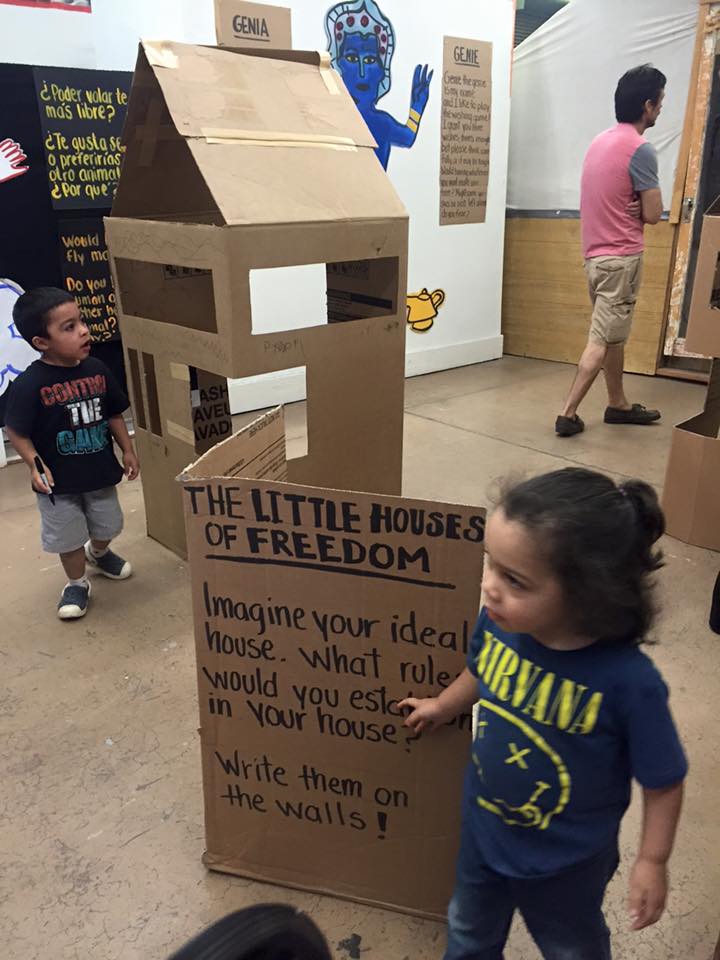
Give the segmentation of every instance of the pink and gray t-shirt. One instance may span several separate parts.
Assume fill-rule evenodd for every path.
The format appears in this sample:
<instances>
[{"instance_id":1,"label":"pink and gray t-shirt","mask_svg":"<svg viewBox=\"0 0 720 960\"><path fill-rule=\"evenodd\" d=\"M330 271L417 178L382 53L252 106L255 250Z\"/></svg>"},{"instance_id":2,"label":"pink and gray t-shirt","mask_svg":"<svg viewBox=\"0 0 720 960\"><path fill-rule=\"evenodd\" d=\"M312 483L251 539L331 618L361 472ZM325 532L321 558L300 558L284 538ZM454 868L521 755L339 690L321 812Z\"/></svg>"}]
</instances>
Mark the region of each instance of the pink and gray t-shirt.
<instances>
[{"instance_id":1,"label":"pink and gray t-shirt","mask_svg":"<svg viewBox=\"0 0 720 960\"><path fill-rule=\"evenodd\" d=\"M639 192L659 187L657 156L654 146L643 138L632 124L621 123L598 135L589 147L584 162L581 185L581 216L583 255L586 259L601 256L630 256L642 253L644 248L643 221L627 213L627 206Z\"/></svg>"}]
</instances>

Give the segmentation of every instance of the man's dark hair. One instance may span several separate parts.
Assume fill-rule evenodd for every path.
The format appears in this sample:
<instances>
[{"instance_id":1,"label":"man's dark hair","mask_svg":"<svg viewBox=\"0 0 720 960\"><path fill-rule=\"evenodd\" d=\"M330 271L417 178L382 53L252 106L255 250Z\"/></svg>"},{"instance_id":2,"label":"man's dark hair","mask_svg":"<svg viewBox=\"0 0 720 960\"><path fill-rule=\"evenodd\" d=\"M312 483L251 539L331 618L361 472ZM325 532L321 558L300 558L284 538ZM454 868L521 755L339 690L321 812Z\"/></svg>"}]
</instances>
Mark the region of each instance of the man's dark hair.
<instances>
[{"instance_id":1,"label":"man's dark hair","mask_svg":"<svg viewBox=\"0 0 720 960\"><path fill-rule=\"evenodd\" d=\"M642 118L646 102L657 103L667 83L667 78L661 71L655 68L650 64L644 64L628 71L620 78L615 93L615 112L617 121L621 123L634 123Z\"/></svg>"},{"instance_id":2,"label":"man's dark hair","mask_svg":"<svg viewBox=\"0 0 720 960\"><path fill-rule=\"evenodd\" d=\"M507 519L524 524L562 585L571 625L582 635L606 643L636 645L645 639L655 617L651 574L662 565L662 553L652 548L665 531L664 517L654 489L641 480L629 480L618 485L602 474L582 468L567 468L528 480L506 490L499 504Z\"/></svg>"},{"instance_id":3,"label":"man's dark hair","mask_svg":"<svg viewBox=\"0 0 720 960\"><path fill-rule=\"evenodd\" d=\"M74 298L70 293L59 288L51 287L38 287L21 295L13 306L13 321L21 336L32 346L33 337L47 337L48 314L56 307L69 302L73 302Z\"/></svg>"}]
</instances>

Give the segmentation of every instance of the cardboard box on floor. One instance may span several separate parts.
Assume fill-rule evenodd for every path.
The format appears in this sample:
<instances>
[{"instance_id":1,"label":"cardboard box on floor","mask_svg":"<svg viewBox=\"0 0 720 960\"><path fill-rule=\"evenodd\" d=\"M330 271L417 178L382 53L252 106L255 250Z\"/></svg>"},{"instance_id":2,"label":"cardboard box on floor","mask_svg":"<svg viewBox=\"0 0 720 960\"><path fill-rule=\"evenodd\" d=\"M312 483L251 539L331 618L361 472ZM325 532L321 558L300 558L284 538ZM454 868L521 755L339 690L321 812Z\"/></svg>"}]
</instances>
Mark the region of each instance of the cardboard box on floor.
<instances>
[{"instance_id":1,"label":"cardboard box on floor","mask_svg":"<svg viewBox=\"0 0 720 960\"><path fill-rule=\"evenodd\" d=\"M136 428L149 535L183 556L186 549L180 490L173 478L205 448L197 445L191 400L191 369L216 382L305 366L308 410L308 454L287 464L290 481L399 494L401 485L408 216L374 153L376 144L326 54L270 50L231 50L164 42L141 45L124 130L126 153L113 209L106 228ZM253 332L250 271L312 263L326 264L328 324L267 334Z\"/></svg>"},{"instance_id":2,"label":"cardboard box on floor","mask_svg":"<svg viewBox=\"0 0 720 960\"><path fill-rule=\"evenodd\" d=\"M720 550L720 438L720 360L714 358L704 409L702 413L676 426L673 431L663 496L663 505L669 534L685 542L710 549ZM689 351L716 358L720 357L720 197L704 215L685 345Z\"/></svg>"},{"instance_id":3,"label":"cardboard box on floor","mask_svg":"<svg viewBox=\"0 0 720 960\"><path fill-rule=\"evenodd\" d=\"M418 740L404 726L397 702L408 695L431 696L461 673L479 602L483 555L484 511L476 508L289 484L282 411L277 409L214 448L181 474L195 623L207 850L204 861L212 869L431 917L444 917L452 886L459 835L461 785L468 754L471 721L469 715Z\"/></svg>"}]
</instances>

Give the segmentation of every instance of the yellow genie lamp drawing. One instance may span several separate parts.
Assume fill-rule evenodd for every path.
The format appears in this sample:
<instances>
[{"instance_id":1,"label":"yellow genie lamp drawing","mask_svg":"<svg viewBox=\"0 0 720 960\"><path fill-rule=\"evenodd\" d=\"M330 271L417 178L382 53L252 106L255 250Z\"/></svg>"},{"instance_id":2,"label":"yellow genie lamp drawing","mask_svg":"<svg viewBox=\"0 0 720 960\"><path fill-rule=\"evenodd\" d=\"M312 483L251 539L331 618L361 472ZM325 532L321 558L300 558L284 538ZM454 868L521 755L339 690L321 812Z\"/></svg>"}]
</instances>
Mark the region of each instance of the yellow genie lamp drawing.
<instances>
[{"instance_id":1,"label":"yellow genie lamp drawing","mask_svg":"<svg viewBox=\"0 0 720 960\"><path fill-rule=\"evenodd\" d=\"M445 300L445 293L441 288L430 292L427 288L423 288L420 292L407 295L407 322L414 331L423 333L429 331L432 327L439 310Z\"/></svg>"}]
</instances>

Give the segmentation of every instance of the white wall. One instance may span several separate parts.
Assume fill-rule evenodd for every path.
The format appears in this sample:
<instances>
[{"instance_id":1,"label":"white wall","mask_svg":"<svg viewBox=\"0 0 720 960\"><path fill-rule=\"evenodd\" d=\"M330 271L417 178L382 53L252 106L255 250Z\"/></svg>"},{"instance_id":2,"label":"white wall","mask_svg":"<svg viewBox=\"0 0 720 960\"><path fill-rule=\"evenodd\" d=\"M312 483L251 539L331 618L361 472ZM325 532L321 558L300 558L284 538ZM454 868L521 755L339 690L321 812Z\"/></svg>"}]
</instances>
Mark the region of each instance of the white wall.
<instances>
[{"instance_id":1,"label":"white wall","mask_svg":"<svg viewBox=\"0 0 720 960\"><path fill-rule=\"evenodd\" d=\"M442 0L381 0L380 7L396 28L396 49L392 65L392 88L379 105L403 122L408 113L411 81L416 63L428 63L435 71L428 104L415 145L409 150L393 148L387 170L410 215L409 291L442 288L447 297L433 328L423 335L408 329L407 372L412 375L500 357L503 348L500 327L503 247L509 117L509 88L513 19L513 0ZM0 60L110 69L133 69L139 36L205 43L214 43L213 0L94 0L92 15L0 6ZM493 42L491 160L486 223L439 227L439 180L443 34ZM299 48L325 49L324 19L330 0L285 0L292 7L294 45ZM262 405L267 388L265 380L260 390L255 383L231 383L231 402L234 410ZM305 380L293 373L275 377L273 398L298 399ZM52 41L41 39L54 30Z\"/></svg>"}]
</instances>

